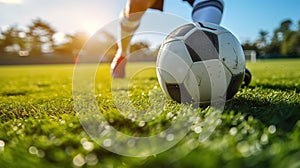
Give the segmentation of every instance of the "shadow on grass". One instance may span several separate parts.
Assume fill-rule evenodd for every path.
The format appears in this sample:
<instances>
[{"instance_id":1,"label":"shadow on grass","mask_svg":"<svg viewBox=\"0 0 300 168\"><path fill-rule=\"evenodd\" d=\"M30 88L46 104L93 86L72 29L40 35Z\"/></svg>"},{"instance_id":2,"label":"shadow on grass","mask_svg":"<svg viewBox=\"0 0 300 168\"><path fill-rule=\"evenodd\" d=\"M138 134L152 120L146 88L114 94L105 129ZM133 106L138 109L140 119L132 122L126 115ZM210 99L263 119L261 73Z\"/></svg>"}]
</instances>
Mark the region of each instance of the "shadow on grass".
<instances>
[{"instance_id":1,"label":"shadow on grass","mask_svg":"<svg viewBox=\"0 0 300 168\"><path fill-rule=\"evenodd\" d=\"M300 87L295 86L291 85L274 84L270 85L272 84L270 84L257 84L255 87L251 86L249 86L249 88L254 89L256 87L262 88L265 89L271 89L275 90L288 91L295 91L296 93L300 93Z\"/></svg>"},{"instance_id":2,"label":"shadow on grass","mask_svg":"<svg viewBox=\"0 0 300 168\"><path fill-rule=\"evenodd\" d=\"M279 129L285 132L293 131L292 130L294 126L300 118L300 104L296 101L288 101L287 99L283 99L279 101L277 100L275 101L270 98L260 96L242 97L242 96L233 99L227 103L225 107L225 111L231 111L240 112L245 115L246 115L245 119L247 119L250 115L259 120L264 124L268 126L271 125L275 125Z\"/></svg>"},{"instance_id":3,"label":"shadow on grass","mask_svg":"<svg viewBox=\"0 0 300 168\"><path fill-rule=\"evenodd\" d=\"M8 96L6 97L15 96L23 96L27 94L27 92L5 92L0 95L4 96Z\"/></svg>"}]
</instances>

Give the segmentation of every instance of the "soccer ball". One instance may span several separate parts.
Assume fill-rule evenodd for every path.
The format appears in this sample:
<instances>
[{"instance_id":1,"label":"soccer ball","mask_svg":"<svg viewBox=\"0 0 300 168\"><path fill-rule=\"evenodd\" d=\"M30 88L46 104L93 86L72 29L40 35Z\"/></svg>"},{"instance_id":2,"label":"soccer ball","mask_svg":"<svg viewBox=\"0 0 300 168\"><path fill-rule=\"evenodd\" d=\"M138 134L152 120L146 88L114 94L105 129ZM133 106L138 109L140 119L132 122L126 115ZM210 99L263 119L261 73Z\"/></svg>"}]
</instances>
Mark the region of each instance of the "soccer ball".
<instances>
[{"instance_id":1,"label":"soccer ball","mask_svg":"<svg viewBox=\"0 0 300 168\"><path fill-rule=\"evenodd\" d=\"M245 57L241 45L235 36L229 31L221 26L209 23L204 23L198 22L181 26L170 33L163 42L159 51L156 67L156 71L159 83L163 91L167 96L180 103L197 103L205 105L211 104L215 102L230 100L237 92L241 85L244 77L245 69Z\"/></svg>"}]
</instances>

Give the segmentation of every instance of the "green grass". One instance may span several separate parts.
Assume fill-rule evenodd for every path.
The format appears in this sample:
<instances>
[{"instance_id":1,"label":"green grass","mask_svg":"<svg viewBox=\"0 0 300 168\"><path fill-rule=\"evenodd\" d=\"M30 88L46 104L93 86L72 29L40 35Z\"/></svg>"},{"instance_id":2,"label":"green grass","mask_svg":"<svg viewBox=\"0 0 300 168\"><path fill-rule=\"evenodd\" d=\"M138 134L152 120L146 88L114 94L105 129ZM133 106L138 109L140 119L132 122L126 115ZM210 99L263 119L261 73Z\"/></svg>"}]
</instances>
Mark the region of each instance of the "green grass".
<instances>
[{"instance_id":1,"label":"green grass","mask_svg":"<svg viewBox=\"0 0 300 168\"><path fill-rule=\"evenodd\" d=\"M300 107L300 60L267 60L254 63L248 63L247 67L251 70L253 77L251 85L247 88L240 89L233 99L227 103L216 128L206 141L194 144L195 149L174 162L174 157L184 151L189 146L184 146L176 152L169 151L145 158L133 158L117 155L104 149L89 137L82 127L74 108L74 101L72 97L72 78L74 66L68 65L20 66L0 66L0 167L76 167L80 166L87 167L232 167L300 167L300 160ZM96 76L95 97L102 112L111 125L127 134L140 136L153 135L167 128L174 118L169 116L169 112L182 106L163 97L166 102L166 107L156 119L145 124L134 122L129 118L124 118L118 111L111 94L111 89L118 93L124 92L124 86L117 80L112 81L119 86L110 88L112 80L109 76L109 65L100 65ZM137 73L130 81L128 91L129 99L134 107L139 110L149 109L148 100L151 94L161 94L153 67ZM132 74L142 67L156 66L150 63L135 63L128 66L128 74ZM196 110L202 118L209 113L209 108ZM185 140L197 138L198 134L192 131ZM185 144L183 140L178 146Z\"/></svg>"}]
</instances>

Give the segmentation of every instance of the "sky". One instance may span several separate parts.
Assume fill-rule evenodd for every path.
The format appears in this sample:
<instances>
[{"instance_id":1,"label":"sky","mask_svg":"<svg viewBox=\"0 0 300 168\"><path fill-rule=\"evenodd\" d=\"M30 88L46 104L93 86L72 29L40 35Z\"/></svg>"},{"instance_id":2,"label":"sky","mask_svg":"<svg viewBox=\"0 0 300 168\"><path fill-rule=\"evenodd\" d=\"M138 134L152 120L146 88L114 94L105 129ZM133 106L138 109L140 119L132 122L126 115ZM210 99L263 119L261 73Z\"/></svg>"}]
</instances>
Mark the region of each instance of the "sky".
<instances>
[{"instance_id":1,"label":"sky","mask_svg":"<svg viewBox=\"0 0 300 168\"><path fill-rule=\"evenodd\" d=\"M0 26L2 30L8 26L17 25L22 28L28 26L33 19L39 18L51 24L57 32L66 33L73 33L81 31L87 32L91 34L104 27L109 28L109 24L116 20L126 3L126 0L0 0ZM260 30L268 31L271 36L275 28L279 26L280 22L286 19L291 19L294 23L293 28L297 29L297 23L300 19L300 0L224 0L225 4L223 19L221 25L230 30L242 43L248 40L253 41L258 38ZM169 27L166 31L173 29L182 24L192 22L191 15L192 9L187 2L182 2L182 0L165 0L164 13L150 9L148 13L154 12L155 17L145 17L142 23L162 28ZM178 23L171 19L176 17L185 21ZM157 21L161 19L164 21Z\"/></svg>"}]
</instances>

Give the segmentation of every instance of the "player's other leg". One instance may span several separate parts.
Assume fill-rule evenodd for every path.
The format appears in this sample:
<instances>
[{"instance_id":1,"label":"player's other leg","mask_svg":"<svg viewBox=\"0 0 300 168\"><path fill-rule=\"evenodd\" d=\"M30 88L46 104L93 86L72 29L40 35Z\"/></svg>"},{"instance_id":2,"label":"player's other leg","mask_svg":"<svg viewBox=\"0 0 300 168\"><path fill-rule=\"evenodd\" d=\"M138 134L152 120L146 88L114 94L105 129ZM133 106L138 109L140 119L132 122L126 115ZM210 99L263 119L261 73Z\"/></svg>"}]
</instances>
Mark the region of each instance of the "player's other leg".
<instances>
[{"instance_id":1,"label":"player's other leg","mask_svg":"<svg viewBox=\"0 0 300 168\"><path fill-rule=\"evenodd\" d=\"M134 33L137 29L139 27L140 21L143 15L147 9L153 5L156 1L157 0L128 0L126 6L122 11L120 16L121 38L119 43L118 44L118 50L111 64L111 73L113 78L124 78L125 76L125 68L127 60L126 57L128 56L129 52L129 48L132 37Z\"/></svg>"},{"instance_id":2,"label":"player's other leg","mask_svg":"<svg viewBox=\"0 0 300 168\"><path fill-rule=\"evenodd\" d=\"M223 0L194 0L192 3L193 9L192 14L192 18L194 22L207 22L216 24L220 24L222 18L224 6L224 4Z\"/></svg>"},{"instance_id":3,"label":"player's other leg","mask_svg":"<svg viewBox=\"0 0 300 168\"><path fill-rule=\"evenodd\" d=\"M252 75L249 69L245 68L245 74L243 82L241 86L242 87L247 87L250 83L252 79Z\"/></svg>"}]
</instances>

